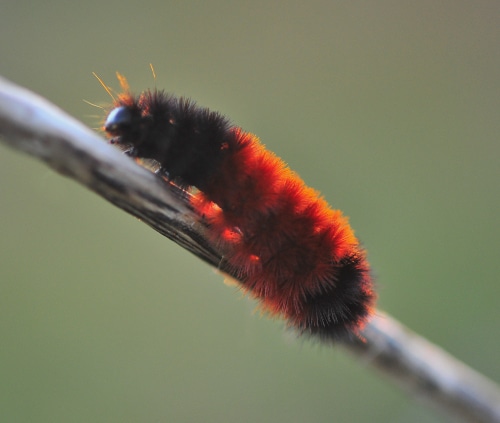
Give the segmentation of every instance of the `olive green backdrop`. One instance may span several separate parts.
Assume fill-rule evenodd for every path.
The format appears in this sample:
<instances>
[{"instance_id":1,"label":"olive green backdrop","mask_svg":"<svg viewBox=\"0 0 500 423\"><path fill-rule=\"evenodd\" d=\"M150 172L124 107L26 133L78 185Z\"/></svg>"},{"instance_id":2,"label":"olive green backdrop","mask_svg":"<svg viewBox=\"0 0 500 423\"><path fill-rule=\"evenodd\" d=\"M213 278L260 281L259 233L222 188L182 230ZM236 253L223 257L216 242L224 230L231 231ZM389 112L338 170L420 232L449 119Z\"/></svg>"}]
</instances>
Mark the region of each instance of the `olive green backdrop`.
<instances>
[{"instance_id":1,"label":"olive green backdrop","mask_svg":"<svg viewBox=\"0 0 500 423\"><path fill-rule=\"evenodd\" d=\"M344 210L369 252L379 285L380 307L491 378L500 381L499 241L500 237L500 117L500 4L497 0L400 2L396 1L148 1L82 2L5 0L0 15L0 74L41 94L91 126L98 127L101 112L81 100L105 103L110 99L90 72L95 71L110 85L119 88L113 72L123 72L137 91L155 84L148 64L154 63L158 85L224 113L243 128L259 135L265 144L288 162L335 207ZM283 330L283 323L262 318L254 312L255 304L222 283L222 278L205 264L97 196L32 159L0 146L0 421L6 422L448 422L344 352L295 339Z\"/></svg>"}]
</instances>

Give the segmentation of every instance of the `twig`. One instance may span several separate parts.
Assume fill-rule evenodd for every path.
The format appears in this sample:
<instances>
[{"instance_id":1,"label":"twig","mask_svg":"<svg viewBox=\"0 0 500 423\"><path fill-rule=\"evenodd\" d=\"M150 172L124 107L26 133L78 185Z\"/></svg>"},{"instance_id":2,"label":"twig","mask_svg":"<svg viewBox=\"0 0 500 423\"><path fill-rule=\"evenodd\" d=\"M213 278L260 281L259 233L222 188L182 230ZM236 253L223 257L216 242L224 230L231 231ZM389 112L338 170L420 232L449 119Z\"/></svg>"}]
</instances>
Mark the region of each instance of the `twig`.
<instances>
[{"instance_id":1,"label":"twig","mask_svg":"<svg viewBox=\"0 0 500 423\"><path fill-rule=\"evenodd\" d=\"M5 80L0 78L0 134L2 141L14 148L41 159L58 172L86 186L117 206L140 219L157 231L177 243L208 263L231 275L231 270L220 253L211 246L206 239L204 222L189 205L188 195L175 186L169 184L104 142L99 136L79 122L42 98ZM500 423L500 388L487 378L476 372L441 349L407 329L390 316L379 311L368 324L363 333L365 340L352 340L342 345L349 350L393 379L406 390L454 416L468 422Z\"/></svg>"}]
</instances>

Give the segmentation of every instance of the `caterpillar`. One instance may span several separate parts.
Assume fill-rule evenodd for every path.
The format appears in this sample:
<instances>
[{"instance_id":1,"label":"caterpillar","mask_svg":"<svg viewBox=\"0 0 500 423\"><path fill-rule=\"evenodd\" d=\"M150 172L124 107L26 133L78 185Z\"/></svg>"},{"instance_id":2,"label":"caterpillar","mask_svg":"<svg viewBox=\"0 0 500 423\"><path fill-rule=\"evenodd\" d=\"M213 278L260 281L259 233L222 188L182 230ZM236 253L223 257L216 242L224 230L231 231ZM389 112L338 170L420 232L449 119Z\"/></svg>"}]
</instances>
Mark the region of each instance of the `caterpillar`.
<instances>
[{"instance_id":1,"label":"caterpillar","mask_svg":"<svg viewBox=\"0 0 500 423\"><path fill-rule=\"evenodd\" d=\"M270 315L283 318L301 333L332 341L359 334L374 309L376 296L366 254L342 212L331 208L318 192L311 188L277 156L266 149L256 136L234 125L222 114L197 105L189 99L172 95L157 89L144 91L137 96L132 93L125 78L118 74L123 92L114 98L103 128L110 142L126 148L131 157L153 160L158 163L160 175L186 189L197 188L192 198L192 205L208 222L210 243L228 254L224 257L236 271L241 288L259 302L261 308Z\"/></svg>"}]
</instances>

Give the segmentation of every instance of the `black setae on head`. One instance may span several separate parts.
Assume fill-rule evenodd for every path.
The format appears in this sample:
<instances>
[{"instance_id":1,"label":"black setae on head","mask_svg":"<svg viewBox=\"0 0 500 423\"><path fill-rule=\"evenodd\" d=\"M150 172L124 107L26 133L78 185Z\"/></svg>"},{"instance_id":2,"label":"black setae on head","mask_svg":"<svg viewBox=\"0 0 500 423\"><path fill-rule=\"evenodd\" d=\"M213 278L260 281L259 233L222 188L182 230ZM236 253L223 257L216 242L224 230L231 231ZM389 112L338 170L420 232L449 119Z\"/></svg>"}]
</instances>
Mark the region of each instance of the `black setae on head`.
<instances>
[{"instance_id":1,"label":"black setae on head","mask_svg":"<svg viewBox=\"0 0 500 423\"><path fill-rule=\"evenodd\" d=\"M188 99L176 97L159 90L146 90L136 97L127 90L115 99L113 108L107 116L104 127L111 143L120 145L127 149L127 153L133 157L156 160L160 166L160 172L182 185L191 185L201 189L208 180L219 162L227 152L228 144L234 143L234 138L231 134L231 126L228 120L220 114L198 106Z\"/></svg>"}]
</instances>

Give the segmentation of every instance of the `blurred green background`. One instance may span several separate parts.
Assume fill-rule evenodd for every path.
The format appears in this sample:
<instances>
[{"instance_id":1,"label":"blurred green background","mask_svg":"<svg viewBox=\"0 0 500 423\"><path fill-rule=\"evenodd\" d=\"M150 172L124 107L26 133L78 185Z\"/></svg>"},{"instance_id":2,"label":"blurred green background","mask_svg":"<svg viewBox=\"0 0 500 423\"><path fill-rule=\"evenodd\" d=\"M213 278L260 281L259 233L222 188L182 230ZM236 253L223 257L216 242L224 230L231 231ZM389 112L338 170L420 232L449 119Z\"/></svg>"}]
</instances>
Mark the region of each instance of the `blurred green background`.
<instances>
[{"instance_id":1,"label":"blurred green background","mask_svg":"<svg viewBox=\"0 0 500 423\"><path fill-rule=\"evenodd\" d=\"M335 207L344 210L369 252L379 285L379 307L491 378L500 382L499 242L500 236L500 116L500 4L497 0L400 2L396 1L205 1L82 2L5 0L0 15L0 74L37 92L91 126L97 127L101 112L81 100L103 103L110 99L91 73L95 71L110 85L119 88L113 72L123 72L137 91L155 85L148 64L154 63L158 86L195 99L201 104L223 112L245 129L254 132ZM288 337L281 322L268 320L253 313L255 304L222 283L222 277L193 256L72 181L59 176L40 163L0 145L0 422L449 422L341 350L328 348Z\"/></svg>"}]
</instances>

